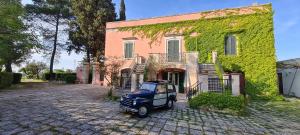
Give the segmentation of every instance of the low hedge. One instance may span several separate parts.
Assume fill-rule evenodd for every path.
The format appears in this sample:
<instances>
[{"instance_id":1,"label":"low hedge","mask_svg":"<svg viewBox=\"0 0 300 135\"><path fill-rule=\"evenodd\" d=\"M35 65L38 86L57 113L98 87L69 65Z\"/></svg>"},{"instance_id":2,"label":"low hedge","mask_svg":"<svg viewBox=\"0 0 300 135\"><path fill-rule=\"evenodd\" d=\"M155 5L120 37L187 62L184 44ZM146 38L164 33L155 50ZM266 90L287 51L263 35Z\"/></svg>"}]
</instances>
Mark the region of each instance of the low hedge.
<instances>
[{"instance_id":1,"label":"low hedge","mask_svg":"<svg viewBox=\"0 0 300 135\"><path fill-rule=\"evenodd\" d=\"M245 100L243 96L233 96L229 94L225 94L215 93L209 92L211 93L202 93L195 97L190 100L189 103L190 107L195 108L203 107L214 108L219 109L217 110L229 109L240 112L243 111L244 111L246 104Z\"/></svg>"},{"instance_id":2,"label":"low hedge","mask_svg":"<svg viewBox=\"0 0 300 135\"><path fill-rule=\"evenodd\" d=\"M68 74L64 76L64 81L68 84L74 84L77 78L76 77L76 73L75 75L73 74Z\"/></svg>"},{"instance_id":3,"label":"low hedge","mask_svg":"<svg viewBox=\"0 0 300 135\"><path fill-rule=\"evenodd\" d=\"M19 84L20 83L22 78L22 74L20 73L13 73L13 82L11 83L15 84Z\"/></svg>"},{"instance_id":4,"label":"low hedge","mask_svg":"<svg viewBox=\"0 0 300 135\"><path fill-rule=\"evenodd\" d=\"M66 78L68 78L68 82L70 80L73 80L75 76L75 81L76 79L76 73L53 73L54 79L54 80L59 81L67 81ZM44 73L42 79L45 80L50 80L50 73Z\"/></svg>"},{"instance_id":5,"label":"low hedge","mask_svg":"<svg viewBox=\"0 0 300 135\"><path fill-rule=\"evenodd\" d=\"M4 72L0 72L0 89L3 88L10 87L13 81L13 74L12 73Z\"/></svg>"}]
</instances>

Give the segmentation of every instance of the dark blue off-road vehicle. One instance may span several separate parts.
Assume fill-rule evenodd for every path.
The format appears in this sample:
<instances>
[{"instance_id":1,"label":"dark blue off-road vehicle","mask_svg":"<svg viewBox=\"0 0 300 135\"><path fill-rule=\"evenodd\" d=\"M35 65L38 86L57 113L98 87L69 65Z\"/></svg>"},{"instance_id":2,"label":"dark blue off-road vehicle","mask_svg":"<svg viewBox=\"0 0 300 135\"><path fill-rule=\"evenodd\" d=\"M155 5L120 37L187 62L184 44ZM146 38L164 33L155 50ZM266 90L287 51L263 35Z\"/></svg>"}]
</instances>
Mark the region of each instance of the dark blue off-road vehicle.
<instances>
[{"instance_id":1,"label":"dark blue off-road vehicle","mask_svg":"<svg viewBox=\"0 0 300 135\"><path fill-rule=\"evenodd\" d=\"M126 111L132 112L136 114L140 117L147 117L148 113L153 109L162 107L171 108L173 107L173 103L176 102L176 90L174 85L169 83L165 81L152 81L150 82L144 82L139 89L131 93L121 96L120 104L120 108L124 111L128 112Z\"/></svg>"}]
</instances>

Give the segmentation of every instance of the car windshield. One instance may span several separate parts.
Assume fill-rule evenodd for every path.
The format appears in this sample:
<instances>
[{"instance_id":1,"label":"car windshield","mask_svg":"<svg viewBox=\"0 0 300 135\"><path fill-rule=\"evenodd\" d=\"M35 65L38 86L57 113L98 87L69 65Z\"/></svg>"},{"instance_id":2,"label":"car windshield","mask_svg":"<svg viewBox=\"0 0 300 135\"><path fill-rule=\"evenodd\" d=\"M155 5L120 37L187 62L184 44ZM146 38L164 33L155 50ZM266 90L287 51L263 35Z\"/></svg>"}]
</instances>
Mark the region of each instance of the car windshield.
<instances>
[{"instance_id":1,"label":"car windshield","mask_svg":"<svg viewBox=\"0 0 300 135\"><path fill-rule=\"evenodd\" d=\"M145 90L154 91L156 87L156 84L154 83L143 83L140 88L141 90Z\"/></svg>"}]
</instances>

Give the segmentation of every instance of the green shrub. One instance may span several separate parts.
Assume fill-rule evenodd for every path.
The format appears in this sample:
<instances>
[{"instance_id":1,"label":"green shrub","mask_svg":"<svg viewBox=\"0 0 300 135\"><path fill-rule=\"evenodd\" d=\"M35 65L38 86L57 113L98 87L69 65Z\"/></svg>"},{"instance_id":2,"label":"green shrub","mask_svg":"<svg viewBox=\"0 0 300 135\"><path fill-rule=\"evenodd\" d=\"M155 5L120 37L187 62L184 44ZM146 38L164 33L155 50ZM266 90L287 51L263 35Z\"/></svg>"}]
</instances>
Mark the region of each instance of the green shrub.
<instances>
[{"instance_id":1,"label":"green shrub","mask_svg":"<svg viewBox=\"0 0 300 135\"><path fill-rule=\"evenodd\" d=\"M0 72L0 90L1 88L10 87L13 81L13 74L12 73L4 72Z\"/></svg>"},{"instance_id":2,"label":"green shrub","mask_svg":"<svg viewBox=\"0 0 300 135\"><path fill-rule=\"evenodd\" d=\"M55 80L57 81L61 81L65 79L65 77L66 73L55 73Z\"/></svg>"},{"instance_id":3,"label":"green shrub","mask_svg":"<svg viewBox=\"0 0 300 135\"><path fill-rule=\"evenodd\" d=\"M76 73L53 73L53 76L54 76L54 80L56 80L56 81L65 81L68 83L69 82L69 83L72 83L73 81L71 81L71 80L74 80L74 84L76 79ZM44 73L42 78L43 78L43 80L50 80L50 73ZM70 80L71 82L69 82ZM68 79L68 82L67 82ZM75 78L75 80L74 79Z\"/></svg>"},{"instance_id":4,"label":"green shrub","mask_svg":"<svg viewBox=\"0 0 300 135\"><path fill-rule=\"evenodd\" d=\"M64 77L64 81L68 84L74 84L76 80L76 73L75 75L73 74L65 74Z\"/></svg>"},{"instance_id":5,"label":"green shrub","mask_svg":"<svg viewBox=\"0 0 300 135\"><path fill-rule=\"evenodd\" d=\"M22 78L22 74L20 73L13 73L13 82L11 83L15 84L19 84L20 83Z\"/></svg>"},{"instance_id":6,"label":"green shrub","mask_svg":"<svg viewBox=\"0 0 300 135\"><path fill-rule=\"evenodd\" d=\"M50 73L46 72L48 73L44 73L42 77L43 80L50 80ZM54 72L54 74L55 74L55 73Z\"/></svg>"},{"instance_id":7,"label":"green shrub","mask_svg":"<svg viewBox=\"0 0 300 135\"><path fill-rule=\"evenodd\" d=\"M233 96L229 94L211 93L202 93L195 97L190 100L189 103L190 107L195 108L203 107L214 108L221 110L226 109L230 109L236 111L244 111L245 107L245 101L243 96Z\"/></svg>"}]
</instances>

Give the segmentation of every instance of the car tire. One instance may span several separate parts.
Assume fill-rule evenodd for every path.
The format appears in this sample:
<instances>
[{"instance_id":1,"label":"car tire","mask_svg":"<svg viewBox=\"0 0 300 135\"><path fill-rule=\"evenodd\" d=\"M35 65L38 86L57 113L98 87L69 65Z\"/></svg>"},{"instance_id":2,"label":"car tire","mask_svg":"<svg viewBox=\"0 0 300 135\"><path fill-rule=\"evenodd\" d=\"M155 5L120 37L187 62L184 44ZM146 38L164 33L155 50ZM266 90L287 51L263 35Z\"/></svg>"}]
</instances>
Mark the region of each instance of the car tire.
<instances>
[{"instance_id":1,"label":"car tire","mask_svg":"<svg viewBox=\"0 0 300 135\"><path fill-rule=\"evenodd\" d=\"M166 104L167 109L169 109L173 108L173 100L168 100L167 105Z\"/></svg>"},{"instance_id":2,"label":"car tire","mask_svg":"<svg viewBox=\"0 0 300 135\"><path fill-rule=\"evenodd\" d=\"M140 106L138 109L138 113L137 111L138 117L143 118L147 117L149 112L149 110L147 106Z\"/></svg>"}]
</instances>

